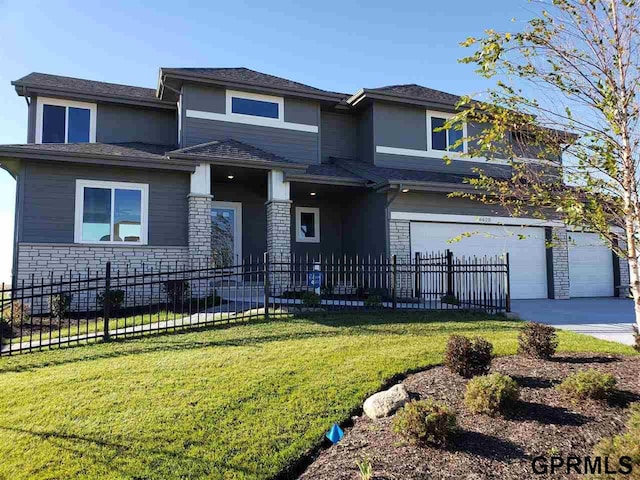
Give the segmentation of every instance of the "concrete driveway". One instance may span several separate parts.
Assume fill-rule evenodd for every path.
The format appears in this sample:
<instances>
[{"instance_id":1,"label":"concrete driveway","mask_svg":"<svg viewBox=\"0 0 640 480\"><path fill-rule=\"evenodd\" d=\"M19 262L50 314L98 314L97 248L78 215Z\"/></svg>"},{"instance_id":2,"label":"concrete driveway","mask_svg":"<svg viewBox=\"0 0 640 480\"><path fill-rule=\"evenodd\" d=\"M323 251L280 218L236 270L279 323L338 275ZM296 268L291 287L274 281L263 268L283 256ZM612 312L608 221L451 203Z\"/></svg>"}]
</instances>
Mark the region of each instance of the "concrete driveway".
<instances>
[{"instance_id":1,"label":"concrete driveway","mask_svg":"<svg viewBox=\"0 0 640 480\"><path fill-rule=\"evenodd\" d=\"M614 341L630 345L634 343L632 332L632 326L634 322L634 312L633 303L630 299L610 298L582 298L566 300L512 300L512 311L521 319L553 325L558 328L570 330L580 333L591 335L597 338Z\"/></svg>"}]
</instances>

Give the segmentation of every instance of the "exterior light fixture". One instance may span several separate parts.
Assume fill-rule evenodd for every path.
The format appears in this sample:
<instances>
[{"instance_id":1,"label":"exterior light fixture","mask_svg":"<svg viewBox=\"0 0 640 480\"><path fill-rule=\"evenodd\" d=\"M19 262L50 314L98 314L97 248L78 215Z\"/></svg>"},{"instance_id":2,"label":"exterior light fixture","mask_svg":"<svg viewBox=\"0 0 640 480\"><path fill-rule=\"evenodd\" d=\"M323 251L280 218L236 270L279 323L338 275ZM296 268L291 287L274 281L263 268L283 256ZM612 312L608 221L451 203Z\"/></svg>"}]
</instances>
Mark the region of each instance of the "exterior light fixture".
<instances>
[{"instance_id":1,"label":"exterior light fixture","mask_svg":"<svg viewBox=\"0 0 640 480\"><path fill-rule=\"evenodd\" d=\"M228 175L227 178L231 180L234 179L234 175Z\"/></svg>"},{"instance_id":2,"label":"exterior light fixture","mask_svg":"<svg viewBox=\"0 0 640 480\"><path fill-rule=\"evenodd\" d=\"M316 192L312 192L311 191L310 196L316 196Z\"/></svg>"},{"instance_id":3,"label":"exterior light fixture","mask_svg":"<svg viewBox=\"0 0 640 480\"><path fill-rule=\"evenodd\" d=\"M404 188L400 191L403 193L408 193L410 190L408 188Z\"/></svg>"}]
</instances>

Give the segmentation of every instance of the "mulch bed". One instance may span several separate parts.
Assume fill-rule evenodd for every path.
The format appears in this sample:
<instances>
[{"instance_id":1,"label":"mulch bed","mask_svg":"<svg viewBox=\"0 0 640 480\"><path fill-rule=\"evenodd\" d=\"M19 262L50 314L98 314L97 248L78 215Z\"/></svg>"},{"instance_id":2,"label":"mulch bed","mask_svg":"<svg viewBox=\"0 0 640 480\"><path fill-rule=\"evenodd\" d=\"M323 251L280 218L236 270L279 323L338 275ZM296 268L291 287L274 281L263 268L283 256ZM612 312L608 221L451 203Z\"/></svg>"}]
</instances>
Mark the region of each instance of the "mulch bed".
<instances>
[{"instance_id":1,"label":"mulch bed","mask_svg":"<svg viewBox=\"0 0 640 480\"><path fill-rule=\"evenodd\" d=\"M521 387L521 398L517 407L504 416L493 417L469 414L462 403L466 381L443 367L436 367L410 376L403 382L411 394L420 399L432 398L446 403L456 410L460 431L445 449L409 445L391 431L392 417L373 421L363 415L354 419L354 424L339 443L321 452L300 478L305 479L359 479L356 462L368 457L373 467L375 479L477 479L584 478L584 475L573 474L535 475L530 461L538 455L583 456L591 454L593 446L603 437L622 432L627 418L625 411L630 402L640 401L640 357L573 354L558 356L548 362L517 356L497 358L493 362L491 371L511 375ZM574 403L553 388L569 374L589 367L613 374L618 381L616 394L607 402L590 401Z\"/></svg>"}]
</instances>

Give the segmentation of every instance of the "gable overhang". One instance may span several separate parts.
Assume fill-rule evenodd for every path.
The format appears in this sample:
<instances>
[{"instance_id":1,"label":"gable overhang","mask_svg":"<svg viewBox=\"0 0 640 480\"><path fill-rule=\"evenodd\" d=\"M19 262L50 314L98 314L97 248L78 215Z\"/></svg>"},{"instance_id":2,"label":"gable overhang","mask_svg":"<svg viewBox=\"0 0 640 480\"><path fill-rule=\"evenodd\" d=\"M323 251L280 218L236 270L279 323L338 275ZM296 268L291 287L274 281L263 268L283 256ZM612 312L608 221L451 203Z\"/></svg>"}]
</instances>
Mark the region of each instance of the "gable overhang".
<instances>
[{"instance_id":1,"label":"gable overhang","mask_svg":"<svg viewBox=\"0 0 640 480\"><path fill-rule=\"evenodd\" d=\"M179 161L173 160L167 157L151 157L115 155L92 154L73 152L59 152L49 151L45 152L35 149L4 147L0 145L0 163L4 163L10 161L51 161L97 165L138 168L144 168L190 172L195 172L195 168L198 163L183 160Z\"/></svg>"},{"instance_id":2,"label":"gable overhang","mask_svg":"<svg viewBox=\"0 0 640 480\"><path fill-rule=\"evenodd\" d=\"M184 82L191 82L214 86L227 89L234 89L290 97L315 100L333 105L338 104L346 98L346 94L326 92L305 92L295 89L291 89L279 87L271 87L250 82L245 82L237 80L225 80L212 78L205 75L181 71L179 72L171 69L161 68L159 72L157 95L159 99L177 101L179 92Z\"/></svg>"},{"instance_id":3,"label":"gable overhang","mask_svg":"<svg viewBox=\"0 0 640 480\"><path fill-rule=\"evenodd\" d=\"M355 108L358 108L369 104L373 101L380 101L403 104L422 107L435 110L455 113L457 109L455 104L444 102L430 101L420 98L408 96L395 95L362 88L346 100L347 104Z\"/></svg>"},{"instance_id":4,"label":"gable overhang","mask_svg":"<svg viewBox=\"0 0 640 480\"><path fill-rule=\"evenodd\" d=\"M17 81L10 82L15 88L17 95L25 97L39 96L65 99L69 99L99 103L115 103L156 109L177 110L177 104L159 99L155 100L147 100L135 97L131 97L108 95L103 95L69 89L57 88L49 86L41 86L33 84L24 83Z\"/></svg>"},{"instance_id":5,"label":"gable overhang","mask_svg":"<svg viewBox=\"0 0 640 480\"><path fill-rule=\"evenodd\" d=\"M278 162L276 161L239 159L230 157L214 155L202 155L183 153L174 153L168 152L167 158L177 161L184 160L189 161L195 164L206 163L213 165L230 166L268 170L275 169L282 169L305 170L308 166L305 164L293 164L289 162Z\"/></svg>"}]
</instances>

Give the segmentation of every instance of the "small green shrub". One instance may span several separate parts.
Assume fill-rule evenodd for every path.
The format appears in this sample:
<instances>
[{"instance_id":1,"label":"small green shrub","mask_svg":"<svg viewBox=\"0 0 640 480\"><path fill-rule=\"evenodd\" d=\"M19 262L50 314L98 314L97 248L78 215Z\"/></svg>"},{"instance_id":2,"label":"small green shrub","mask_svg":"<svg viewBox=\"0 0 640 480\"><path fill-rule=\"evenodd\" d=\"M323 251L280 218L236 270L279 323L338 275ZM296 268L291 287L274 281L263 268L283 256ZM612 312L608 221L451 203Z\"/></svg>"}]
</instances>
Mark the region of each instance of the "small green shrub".
<instances>
[{"instance_id":1,"label":"small green shrub","mask_svg":"<svg viewBox=\"0 0 640 480\"><path fill-rule=\"evenodd\" d=\"M376 295L369 295L364 301L364 306L368 308L378 308L382 307L382 300L380 296Z\"/></svg>"},{"instance_id":2,"label":"small green shrub","mask_svg":"<svg viewBox=\"0 0 640 480\"><path fill-rule=\"evenodd\" d=\"M511 377L497 373L485 376L479 376L472 379L467 384L464 398L464 402L469 411L473 413L485 413L493 416L504 411L504 409L516 402L519 397L519 388L517 384Z\"/></svg>"},{"instance_id":3,"label":"small green shrub","mask_svg":"<svg viewBox=\"0 0 640 480\"><path fill-rule=\"evenodd\" d=\"M170 303L176 302L177 303L182 303L189 300L190 296L190 285L188 281L179 279L166 280L163 284L163 289L167 297L167 301Z\"/></svg>"},{"instance_id":4,"label":"small green shrub","mask_svg":"<svg viewBox=\"0 0 640 480\"><path fill-rule=\"evenodd\" d=\"M59 320L66 318L69 316L72 298L72 295L63 293L59 293L51 297L51 316L56 319Z\"/></svg>"},{"instance_id":5,"label":"small green shrub","mask_svg":"<svg viewBox=\"0 0 640 480\"><path fill-rule=\"evenodd\" d=\"M477 375L482 375L488 373L491 364L493 347L491 343L481 337L477 337L470 339L464 336L456 335L451 335L448 340L445 355L445 364L451 371L460 375L465 378L470 378Z\"/></svg>"},{"instance_id":6,"label":"small green shrub","mask_svg":"<svg viewBox=\"0 0 640 480\"><path fill-rule=\"evenodd\" d=\"M441 303L446 304L458 306L460 305L460 300L455 295L451 294L446 294L448 295L443 295L441 298Z\"/></svg>"},{"instance_id":7,"label":"small green shrub","mask_svg":"<svg viewBox=\"0 0 640 480\"><path fill-rule=\"evenodd\" d=\"M640 352L640 332L636 324L634 324L633 327L634 342L633 347L636 351Z\"/></svg>"},{"instance_id":8,"label":"small green shrub","mask_svg":"<svg viewBox=\"0 0 640 480\"><path fill-rule=\"evenodd\" d=\"M10 327L17 327L21 325L29 323L31 316L31 309L29 305L19 300L14 300L6 304L2 312L2 317L5 323Z\"/></svg>"},{"instance_id":9,"label":"small green shrub","mask_svg":"<svg viewBox=\"0 0 640 480\"><path fill-rule=\"evenodd\" d=\"M443 404L430 400L424 401L412 401L406 404L397 414L393 421L393 431L401 436L411 443L427 443L435 445L445 445L448 439L456 427L456 416L450 408Z\"/></svg>"},{"instance_id":10,"label":"small green shrub","mask_svg":"<svg viewBox=\"0 0 640 480\"><path fill-rule=\"evenodd\" d=\"M518 337L518 353L527 356L536 358L547 359L553 356L557 348L558 344L556 331L554 327L534 322L526 322L524 326L522 327Z\"/></svg>"},{"instance_id":11,"label":"small green shrub","mask_svg":"<svg viewBox=\"0 0 640 480\"><path fill-rule=\"evenodd\" d=\"M104 309L108 302L109 310L111 314L115 313L121 310L123 306L125 293L123 290L115 289L117 290L110 290L108 296L105 296L105 291L97 295L97 300L102 309Z\"/></svg>"},{"instance_id":12,"label":"small green shrub","mask_svg":"<svg viewBox=\"0 0 640 480\"><path fill-rule=\"evenodd\" d=\"M373 480L373 469L371 461L367 458L361 460L356 462L358 468L360 480Z\"/></svg>"},{"instance_id":13,"label":"small green shrub","mask_svg":"<svg viewBox=\"0 0 640 480\"><path fill-rule=\"evenodd\" d=\"M305 292L302 296L302 302L305 307L314 308L320 306L321 302L321 299L319 295L314 292Z\"/></svg>"},{"instance_id":14,"label":"small green shrub","mask_svg":"<svg viewBox=\"0 0 640 480\"><path fill-rule=\"evenodd\" d=\"M630 415L627 425L627 429L625 433L611 437L603 438L594 448L594 457L609 458L609 467L610 471L616 471L617 473L595 478L600 478L610 480L636 480L640 479L640 403L634 403L630 409ZM625 474L621 472L628 471L628 466L621 469L620 461L621 457L630 457L631 472Z\"/></svg>"},{"instance_id":15,"label":"small green shrub","mask_svg":"<svg viewBox=\"0 0 640 480\"><path fill-rule=\"evenodd\" d=\"M606 373L602 373L594 369L580 371L568 376L557 388L560 391L575 399L583 400L586 399L594 399L598 400L605 399L614 389L616 385L616 379L610 374Z\"/></svg>"}]
</instances>

